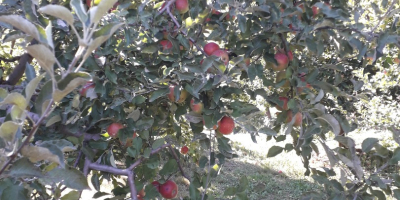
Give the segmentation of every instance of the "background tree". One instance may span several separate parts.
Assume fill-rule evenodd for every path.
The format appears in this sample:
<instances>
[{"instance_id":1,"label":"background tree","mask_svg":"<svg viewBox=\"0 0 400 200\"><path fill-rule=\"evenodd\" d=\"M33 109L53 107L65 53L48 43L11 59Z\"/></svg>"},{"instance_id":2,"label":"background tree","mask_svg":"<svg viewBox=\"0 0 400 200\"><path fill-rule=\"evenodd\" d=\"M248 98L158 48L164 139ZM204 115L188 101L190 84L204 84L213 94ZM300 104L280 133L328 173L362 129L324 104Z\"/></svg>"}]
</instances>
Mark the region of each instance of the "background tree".
<instances>
[{"instance_id":1,"label":"background tree","mask_svg":"<svg viewBox=\"0 0 400 200\"><path fill-rule=\"evenodd\" d=\"M397 10L399 6L397 0L376 2L335 0L327 1L245 1L223 0L210 2L180 0L143 2L122 0L83 1L79 0L51 1L5 1L1 5L0 25L3 41L1 50L2 76L0 94L0 145L2 153L0 157L0 199L78 199L81 191L88 188L87 176L98 191L103 180L115 180L123 175L125 183L114 182L114 199L134 199L175 198L181 189L169 178L178 172L190 182L188 199L214 199L207 194L212 178L218 175L226 159L237 157L225 135L245 131L255 140L257 134L267 134L269 140L292 136L293 142L283 147L275 146L269 149L268 157L276 156L283 151L295 151L302 159L306 172L325 188L324 194L311 192L304 195L304 199L363 199L385 199L385 195L400 198L399 173L383 173L385 169L397 164L400 159L400 148L389 149L381 145L375 137L363 141L361 149L356 149L354 139L345 135L360 126L371 125L365 102L380 99L397 107L399 71L397 49L399 45ZM316 169L309 166L311 152L320 152L316 143L321 143L328 156L331 168ZM394 140L399 142L398 120L398 113L379 119L374 125L383 128L391 126ZM224 195L246 200L247 177L243 177L237 187L227 189ZM361 165L362 152L380 159L376 169L368 170ZM198 163L198 169L186 174L182 163ZM331 133L340 146L332 149L325 142ZM271 127L261 123L260 115L268 117ZM333 178L336 174L332 167L340 168L340 181ZM261 110L256 97L263 99L265 110ZM67 187L73 190L61 198L61 192ZM281 112L271 113L271 107L277 107ZM382 84L382 79L392 81L387 84Z\"/></svg>"}]
</instances>

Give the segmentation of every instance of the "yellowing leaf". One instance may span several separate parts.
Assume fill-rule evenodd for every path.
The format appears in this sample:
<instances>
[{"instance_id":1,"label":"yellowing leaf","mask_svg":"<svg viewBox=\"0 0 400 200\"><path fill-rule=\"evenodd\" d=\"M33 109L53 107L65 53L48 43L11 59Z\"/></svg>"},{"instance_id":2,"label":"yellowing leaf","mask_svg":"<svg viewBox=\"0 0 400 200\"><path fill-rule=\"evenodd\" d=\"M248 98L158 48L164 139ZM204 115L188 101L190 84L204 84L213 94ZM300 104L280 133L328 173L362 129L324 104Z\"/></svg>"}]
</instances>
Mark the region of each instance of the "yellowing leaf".
<instances>
[{"instance_id":1,"label":"yellowing leaf","mask_svg":"<svg viewBox=\"0 0 400 200\"><path fill-rule=\"evenodd\" d=\"M1 124L0 129L0 137L8 141L13 141L16 133L18 129L19 125L17 123L10 121L8 121Z\"/></svg>"},{"instance_id":2,"label":"yellowing leaf","mask_svg":"<svg viewBox=\"0 0 400 200\"><path fill-rule=\"evenodd\" d=\"M1 103L0 101L0 105L12 104L17 106L22 109L25 110L27 106L27 102L25 98L22 94L18 93L10 93Z\"/></svg>"},{"instance_id":3,"label":"yellowing leaf","mask_svg":"<svg viewBox=\"0 0 400 200\"><path fill-rule=\"evenodd\" d=\"M42 13L56 17L61 19L65 21L70 25L72 26L74 21L73 15L71 13L68 9L63 6L55 5L47 5L45 6L40 8L38 11Z\"/></svg>"},{"instance_id":4,"label":"yellowing leaf","mask_svg":"<svg viewBox=\"0 0 400 200\"><path fill-rule=\"evenodd\" d=\"M91 16L91 23L96 24L94 23L98 23L103 16L107 14L107 13L114 5L117 1L118 0L103 0L97 5L99 6L92 7L91 10L94 9L97 11L95 12L90 12Z\"/></svg>"},{"instance_id":5,"label":"yellowing leaf","mask_svg":"<svg viewBox=\"0 0 400 200\"><path fill-rule=\"evenodd\" d=\"M19 15L3 15L5 16L0 16L0 21L3 22L10 24L16 28L33 37L34 38L38 41L40 41L39 37L39 33L36 27L30 22Z\"/></svg>"},{"instance_id":6,"label":"yellowing leaf","mask_svg":"<svg viewBox=\"0 0 400 200\"><path fill-rule=\"evenodd\" d=\"M21 154L26 157L32 162L35 163L39 161L46 160L46 161L58 163L60 165L62 165L63 162L60 160L58 156L53 154L49 149L43 147L33 146L26 146L21 150Z\"/></svg>"},{"instance_id":7,"label":"yellowing leaf","mask_svg":"<svg viewBox=\"0 0 400 200\"><path fill-rule=\"evenodd\" d=\"M56 59L53 53L50 49L45 46L41 44L36 44L38 45L33 45L26 47L26 49L30 55L36 59L41 67L42 67L51 75L53 75L53 66L56 61Z\"/></svg>"},{"instance_id":8,"label":"yellowing leaf","mask_svg":"<svg viewBox=\"0 0 400 200\"><path fill-rule=\"evenodd\" d=\"M27 102L30 101L31 98L35 91L35 90L40 82L44 77L45 75L43 74L39 76L30 81L27 86L25 90L26 98Z\"/></svg>"},{"instance_id":9,"label":"yellowing leaf","mask_svg":"<svg viewBox=\"0 0 400 200\"><path fill-rule=\"evenodd\" d=\"M49 119L46 123L46 127L48 127L54 124L55 123L59 122L60 120L61 122L61 118L60 115L55 115Z\"/></svg>"}]
</instances>

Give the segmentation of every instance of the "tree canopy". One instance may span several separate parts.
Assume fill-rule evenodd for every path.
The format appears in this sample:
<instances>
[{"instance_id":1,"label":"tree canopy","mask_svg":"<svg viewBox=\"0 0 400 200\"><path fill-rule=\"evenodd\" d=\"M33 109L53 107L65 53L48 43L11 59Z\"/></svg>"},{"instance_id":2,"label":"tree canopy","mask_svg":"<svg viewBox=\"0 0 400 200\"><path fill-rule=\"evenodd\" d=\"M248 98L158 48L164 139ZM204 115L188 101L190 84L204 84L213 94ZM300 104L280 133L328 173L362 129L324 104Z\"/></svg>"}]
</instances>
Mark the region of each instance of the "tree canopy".
<instances>
[{"instance_id":1,"label":"tree canopy","mask_svg":"<svg viewBox=\"0 0 400 200\"><path fill-rule=\"evenodd\" d=\"M384 199L390 195L400 200L400 174L385 171L395 167L400 159L400 149L397 144L393 148L385 147L376 137L363 140L361 148L356 147L355 140L346 134L359 128L391 129L395 143L399 143L400 97L398 12L400 8L398 1L292 0L169 0L165 1L113 0L2 0L0 6L0 30L2 41L0 52L0 199L79 199L81 190L88 189L89 180L97 191L96 197L102 196L100 186L103 181L126 177L123 184L115 183L113 193L116 199L136 199L175 198L183 188L176 188L170 177L178 173L190 182L188 199L215 199L208 191L213 179L222 169L226 160L238 157L226 135L244 132L256 142L256 135L265 134L268 140L280 140L290 136L294 142L270 148L267 157L274 157L285 151L294 151L302 158L305 174L324 186L324 194L310 191L302 199ZM247 199L247 177L242 177L236 187L227 189L224 194L230 199ZM326 151L331 167L313 168L309 162L312 152ZM379 161L372 170L362 165L360 159L364 153ZM198 170L186 173L182 163L193 164ZM339 145L333 148L326 144L327 138L333 138ZM67 188L72 190L61 198L61 192ZM333 168L340 169L340 180L337 175Z\"/></svg>"}]
</instances>

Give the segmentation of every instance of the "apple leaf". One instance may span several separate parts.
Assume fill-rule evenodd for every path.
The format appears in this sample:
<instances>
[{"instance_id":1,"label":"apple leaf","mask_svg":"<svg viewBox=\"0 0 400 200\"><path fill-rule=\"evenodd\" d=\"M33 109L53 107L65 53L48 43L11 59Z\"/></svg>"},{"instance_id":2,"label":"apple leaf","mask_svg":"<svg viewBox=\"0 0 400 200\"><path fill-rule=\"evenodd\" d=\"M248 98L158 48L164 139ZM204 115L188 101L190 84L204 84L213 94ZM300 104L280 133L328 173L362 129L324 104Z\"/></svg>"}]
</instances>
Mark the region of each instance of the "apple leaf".
<instances>
[{"instance_id":1,"label":"apple leaf","mask_svg":"<svg viewBox=\"0 0 400 200\"><path fill-rule=\"evenodd\" d=\"M63 169L61 168L54 168L53 170L49 171L46 175L48 179L56 183L60 183L60 182L69 188L81 191L82 190L86 189L90 189L86 178L82 173L76 169L72 168L68 169L68 168Z\"/></svg>"},{"instance_id":2,"label":"apple leaf","mask_svg":"<svg viewBox=\"0 0 400 200\"><path fill-rule=\"evenodd\" d=\"M53 98L55 102L59 102L60 101L68 94L80 86L83 85L92 79L90 74L89 74L85 72L79 72L77 73L71 73L69 74L64 78L58 82L58 89L56 89L53 93Z\"/></svg>"},{"instance_id":3,"label":"apple leaf","mask_svg":"<svg viewBox=\"0 0 400 200\"><path fill-rule=\"evenodd\" d=\"M36 162L44 160L57 163L62 167L64 167L64 161L62 152L58 148L57 152L57 147L53 146L51 149L43 147L35 146L26 146L22 148L21 153L24 156L28 158L31 162L36 163ZM56 154L52 153L56 151Z\"/></svg>"},{"instance_id":4,"label":"apple leaf","mask_svg":"<svg viewBox=\"0 0 400 200\"><path fill-rule=\"evenodd\" d=\"M161 169L159 173L161 176L166 175L172 174L173 173L177 171L178 170L178 166L176 160L174 159L169 159L164 165L162 169Z\"/></svg>"},{"instance_id":5,"label":"apple leaf","mask_svg":"<svg viewBox=\"0 0 400 200\"><path fill-rule=\"evenodd\" d=\"M375 144L379 142L379 140L375 138L366 138L362 143L362 151L366 153L367 153L373 148Z\"/></svg>"},{"instance_id":6,"label":"apple leaf","mask_svg":"<svg viewBox=\"0 0 400 200\"><path fill-rule=\"evenodd\" d=\"M74 18L70 11L66 8L64 6L56 5L48 4L50 5L47 5L38 9L38 13L39 12L56 17L61 19L65 21L70 25L73 26L74 20Z\"/></svg>"},{"instance_id":7,"label":"apple leaf","mask_svg":"<svg viewBox=\"0 0 400 200\"><path fill-rule=\"evenodd\" d=\"M8 176L17 177L37 177L39 178L43 176L42 172L32 163L26 158L21 158L15 162L9 170Z\"/></svg>"},{"instance_id":8,"label":"apple leaf","mask_svg":"<svg viewBox=\"0 0 400 200\"><path fill-rule=\"evenodd\" d=\"M0 129L0 137L7 141L11 142L15 140L14 139L20 125L12 121L8 121L1 124Z\"/></svg>"},{"instance_id":9,"label":"apple leaf","mask_svg":"<svg viewBox=\"0 0 400 200\"><path fill-rule=\"evenodd\" d=\"M37 87L40 82L45 76L45 74L41 74L43 75L40 75L30 81L26 87L25 92L26 100L27 102L30 101L31 98L33 94L34 94Z\"/></svg>"},{"instance_id":10,"label":"apple leaf","mask_svg":"<svg viewBox=\"0 0 400 200\"><path fill-rule=\"evenodd\" d=\"M70 191L70 192L62 197L61 196L61 200L79 200L81 195L80 196L80 192L76 191Z\"/></svg>"},{"instance_id":11,"label":"apple leaf","mask_svg":"<svg viewBox=\"0 0 400 200\"><path fill-rule=\"evenodd\" d=\"M327 122L331 127L335 136L338 136L340 132L340 127L339 123L333 116L329 114L325 114L325 115L320 116L316 119L321 119Z\"/></svg>"},{"instance_id":12,"label":"apple leaf","mask_svg":"<svg viewBox=\"0 0 400 200\"><path fill-rule=\"evenodd\" d=\"M118 0L109 0L105 1L100 1L100 3L96 6L93 7L89 10L91 18L91 24L97 24L103 16L105 16L107 13L114 5Z\"/></svg>"},{"instance_id":13,"label":"apple leaf","mask_svg":"<svg viewBox=\"0 0 400 200\"><path fill-rule=\"evenodd\" d=\"M393 165L398 163L399 160L400 162L400 147L398 147L394 150L392 158L390 160L390 164L391 164Z\"/></svg>"},{"instance_id":14,"label":"apple leaf","mask_svg":"<svg viewBox=\"0 0 400 200\"><path fill-rule=\"evenodd\" d=\"M269 157L273 157L280 154L280 153L285 149L279 146L272 146L269 150L267 154L268 159Z\"/></svg>"},{"instance_id":15,"label":"apple leaf","mask_svg":"<svg viewBox=\"0 0 400 200\"><path fill-rule=\"evenodd\" d=\"M16 28L16 29L20 30L36 39L38 41L40 41L39 34L39 33L36 27L30 22L19 15L2 15L4 16L0 16L0 22L4 22L10 24Z\"/></svg>"},{"instance_id":16,"label":"apple leaf","mask_svg":"<svg viewBox=\"0 0 400 200\"><path fill-rule=\"evenodd\" d=\"M86 11L85 11L86 9L83 4L81 0L71 0L70 3L71 9L72 7L78 17L82 23L83 24L87 24L88 17Z\"/></svg>"},{"instance_id":17,"label":"apple leaf","mask_svg":"<svg viewBox=\"0 0 400 200\"><path fill-rule=\"evenodd\" d=\"M13 199L16 200L29 200L28 194L29 194L27 189L26 189L21 185L11 185L7 187L2 191L0 198L0 199L9 200Z\"/></svg>"},{"instance_id":18,"label":"apple leaf","mask_svg":"<svg viewBox=\"0 0 400 200\"><path fill-rule=\"evenodd\" d=\"M152 102L159 98L168 94L169 92L169 88L161 88L158 90L154 91L151 95L149 99L149 102Z\"/></svg>"},{"instance_id":19,"label":"apple leaf","mask_svg":"<svg viewBox=\"0 0 400 200\"><path fill-rule=\"evenodd\" d=\"M50 49L45 46L41 44L37 44L35 45L31 45L27 47L26 48L27 52L38 61L39 65L43 68L52 76L53 76L53 66L56 61L56 59L53 53Z\"/></svg>"},{"instance_id":20,"label":"apple leaf","mask_svg":"<svg viewBox=\"0 0 400 200\"><path fill-rule=\"evenodd\" d=\"M15 93L8 94L6 98L1 102L0 103L0 107L1 105L12 104L17 106L21 109L25 110L27 106L27 102L25 98L22 94L18 93L15 92Z\"/></svg>"}]
</instances>

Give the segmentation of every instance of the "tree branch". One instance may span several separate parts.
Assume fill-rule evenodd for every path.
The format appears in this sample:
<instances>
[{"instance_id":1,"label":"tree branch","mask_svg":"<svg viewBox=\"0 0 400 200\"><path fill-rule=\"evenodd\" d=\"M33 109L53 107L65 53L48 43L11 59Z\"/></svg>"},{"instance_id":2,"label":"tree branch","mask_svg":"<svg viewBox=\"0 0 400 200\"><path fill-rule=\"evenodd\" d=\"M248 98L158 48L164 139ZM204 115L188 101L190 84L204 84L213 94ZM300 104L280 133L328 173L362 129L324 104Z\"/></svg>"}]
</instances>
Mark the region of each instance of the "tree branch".
<instances>
[{"instance_id":1,"label":"tree branch","mask_svg":"<svg viewBox=\"0 0 400 200\"><path fill-rule=\"evenodd\" d=\"M9 76L7 82L6 80L6 84L11 85L16 85L18 82L22 77L25 72L26 64L32 62L33 58L30 54L26 53L24 53L21 57L20 55L19 63L14 69L10 75Z\"/></svg>"},{"instance_id":2,"label":"tree branch","mask_svg":"<svg viewBox=\"0 0 400 200\"><path fill-rule=\"evenodd\" d=\"M137 193L134 181L134 173L133 171L129 171L128 176L128 181L127 179L130 188L131 194L131 199L133 200L137 200Z\"/></svg>"},{"instance_id":3,"label":"tree branch","mask_svg":"<svg viewBox=\"0 0 400 200\"><path fill-rule=\"evenodd\" d=\"M0 61L9 62L14 62L20 59L21 57L22 56L17 56L9 59L0 57Z\"/></svg>"},{"instance_id":4,"label":"tree branch","mask_svg":"<svg viewBox=\"0 0 400 200\"><path fill-rule=\"evenodd\" d=\"M172 147L173 146L168 146L168 147L175 159L181 172L182 176L183 176L190 181L190 177L187 176L184 171L180 163L180 161L176 153Z\"/></svg>"}]
</instances>

